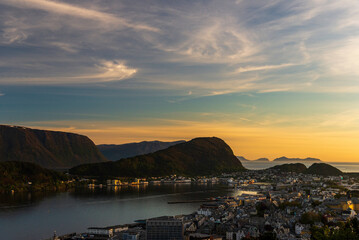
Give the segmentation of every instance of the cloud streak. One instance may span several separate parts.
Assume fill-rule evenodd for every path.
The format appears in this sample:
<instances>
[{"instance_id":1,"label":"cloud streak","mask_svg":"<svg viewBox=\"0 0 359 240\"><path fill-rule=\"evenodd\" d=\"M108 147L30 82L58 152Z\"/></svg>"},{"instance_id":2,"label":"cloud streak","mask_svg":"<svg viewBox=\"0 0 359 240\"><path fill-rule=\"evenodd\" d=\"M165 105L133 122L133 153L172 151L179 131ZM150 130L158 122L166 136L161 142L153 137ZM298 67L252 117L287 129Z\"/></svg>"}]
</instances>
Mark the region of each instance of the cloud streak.
<instances>
[{"instance_id":1,"label":"cloud streak","mask_svg":"<svg viewBox=\"0 0 359 240\"><path fill-rule=\"evenodd\" d=\"M250 72L254 71L258 71L271 70L284 68L294 66L299 64L287 63L285 64L274 65L256 66L241 67L235 72L239 73Z\"/></svg>"},{"instance_id":2,"label":"cloud streak","mask_svg":"<svg viewBox=\"0 0 359 240\"><path fill-rule=\"evenodd\" d=\"M66 84L97 83L104 82L119 81L132 78L138 71L138 69L127 66L123 60L100 60L88 69L86 73L81 72L77 75L69 74L66 76L56 76L54 77L50 76L28 77L15 77L4 79L2 79L2 83L14 84L15 83L22 84L29 83L34 85L49 84L61 85Z\"/></svg>"},{"instance_id":3,"label":"cloud streak","mask_svg":"<svg viewBox=\"0 0 359 240\"><path fill-rule=\"evenodd\" d=\"M86 19L99 21L108 24L118 24L122 26L139 30L154 31L158 31L158 29L142 24L131 23L125 19L111 14L95 10L77 6L65 3L46 0L3 0L2 3L8 5L18 8L41 10L56 14Z\"/></svg>"},{"instance_id":4,"label":"cloud streak","mask_svg":"<svg viewBox=\"0 0 359 240\"><path fill-rule=\"evenodd\" d=\"M24 41L27 37L27 36L25 33L20 31L16 28L5 28L2 35L3 37L3 42L6 44L20 43Z\"/></svg>"},{"instance_id":5,"label":"cloud streak","mask_svg":"<svg viewBox=\"0 0 359 240\"><path fill-rule=\"evenodd\" d=\"M110 61L102 60L98 66L97 64L97 67L100 71L101 73L85 76L80 76L75 78L88 79L98 79L102 81L116 81L130 78L135 74L137 73L138 69L127 67L124 62L120 60L116 60Z\"/></svg>"}]
</instances>

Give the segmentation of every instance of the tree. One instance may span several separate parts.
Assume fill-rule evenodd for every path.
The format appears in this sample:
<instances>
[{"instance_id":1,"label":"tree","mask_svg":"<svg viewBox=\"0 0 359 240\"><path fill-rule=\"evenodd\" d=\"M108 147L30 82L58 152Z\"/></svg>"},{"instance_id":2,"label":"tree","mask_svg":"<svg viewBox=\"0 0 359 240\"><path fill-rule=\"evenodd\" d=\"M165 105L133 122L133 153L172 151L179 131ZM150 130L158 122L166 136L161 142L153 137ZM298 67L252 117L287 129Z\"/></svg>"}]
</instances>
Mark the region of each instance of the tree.
<instances>
[{"instance_id":1,"label":"tree","mask_svg":"<svg viewBox=\"0 0 359 240\"><path fill-rule=\"evenodd\" d=\"M314 224L314 222L318 222L321 221L321 215L318 214L314 212L309 212L302 214L302 215L300 219L300 222L303 224Z\"/></svg>"}]
</instances>

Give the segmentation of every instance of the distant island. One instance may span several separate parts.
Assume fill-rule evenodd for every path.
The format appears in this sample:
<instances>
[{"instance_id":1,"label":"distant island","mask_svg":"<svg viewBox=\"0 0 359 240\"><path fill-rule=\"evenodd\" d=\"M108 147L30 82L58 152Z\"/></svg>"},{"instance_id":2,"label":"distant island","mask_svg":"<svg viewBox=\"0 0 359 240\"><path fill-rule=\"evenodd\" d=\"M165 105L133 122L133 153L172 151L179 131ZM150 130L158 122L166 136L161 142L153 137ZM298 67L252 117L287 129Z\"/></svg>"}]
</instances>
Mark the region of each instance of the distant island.
<instances>
[{"instance_id":1,"label":"distant island","mask_svg":"<svg viewBox=\"0 0 359 240\"><path fill-rule=\"evenodd\" d=\"M309 174L317 175L330 176L337 176L343 174L343 172L336 168L328 164L324 163L313 163L308 169L304 164L300 163L289 163L291 164L287 164L277 165L273 167L266 169L267 170L277 170L281 172L291 172Z\"/></svg>"},{"instance_id":2,"label":"distant island","mask_svg":"<svg viewBox=\"0 0 359 240\"><path fill-rule=\"evenodd\" d=\"M241 161L256 162L269 162L269 159L267 158L261 158L254 160L249 160L242 156L237 156L237 158Z\"/></svg>"},{"instance_id":3,"label":"distant island","mask_svg":"<svg viewBox=\"0 0 359 240\"><path fill-rule=\"evenodd\" d=\"M277 158L272 161L281 162L323 162L319 159L315 158L309 158L311 157L306 158L302 159L304 158L289 158L282 156L284 157Z\"/></svg>"},{"instance_id":4,"label":"distant island","mask_svg":"<svg viewBox=\"0 0 359 240\"><path fill-rule=\"evenodd\" d=\"M86 176L117 176L136 177L165 176L175 174L189 175L190 176L217 174L227 172L243 171L246 170L233 153L232 149L221 139L214 137L196 138L190 141L178 144L157 152L111 162L80 165L69 170L71 174Z\"/></svg>"},{"instance_id":5,"label":"distant island","mask_svg":"<svg viewBox=\"0 0 359 240\"><path fill-rule=\"evenodd\" d=\"M136 156L141 155L152 153L157 151L162 150L174 145L186 142L183 140L171 142L153 141L144 141L136 143L130 143L117 145L115 144L107 144L97 145L98 148L103 155L109 160L113 161Z\"/></svg>"},{"instance_id":6,"label":"distant island","mask_svg":"<svg viewBox=\"0 0 359 240\"><path fill-rule=\"evenodd\" d=\"M271 161L267 158L261 158L254 160L249 160L242 156L237 156L237 157L240 161L255 162L294 162L314 162L322 162L320 159L308 157L309 158L288 158L284 156L282 157L277 158L272 161Z\"/></svg>"}]
</instances>

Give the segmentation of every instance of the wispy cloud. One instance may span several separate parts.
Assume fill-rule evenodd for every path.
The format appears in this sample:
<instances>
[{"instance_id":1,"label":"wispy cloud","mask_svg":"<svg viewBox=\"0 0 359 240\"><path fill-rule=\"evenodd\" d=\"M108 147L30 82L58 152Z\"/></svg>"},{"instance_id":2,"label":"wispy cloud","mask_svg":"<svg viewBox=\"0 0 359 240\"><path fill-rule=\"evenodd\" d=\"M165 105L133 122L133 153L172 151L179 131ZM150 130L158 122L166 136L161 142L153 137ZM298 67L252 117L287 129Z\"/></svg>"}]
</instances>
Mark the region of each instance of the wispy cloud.
<instances>
[{"instance_id":1,"label":"wispy cloud","mask_svg":"<svg viewBox=\"0 0 359 240\"><path fill-rule=\"evenodd\" d=\"M76 78L91 79L98 79L104 81L116 81L126 79L132 77L139 70L137 69L126 66L124 61L118 60L109 61L105 60L102 60L98 66L97 64L97 68L99 69L101 73L85 76L80 76Z\"/></svg>"},{"instance_id":2,"label":"wispy cloud","mask_svg":"<svg viewBox=\"0 0 359 240\"><path fill-rule=\"evenodd\" d=\"M74 17L83 18L89 20L94 20L102 22L107 24L111 24L122 25L122 26L140 30L154 31L158 31L158 29L142 24L136 23L132 23L125 19L118 16L100 11L74 5L61 2L45 0L4 0L0 3L12 6L18 8L30 9L41 10L61 15L65 15Z\"/></svg>"},{"instance_id":3,"label":"wispy cloud","mask_svg":"<svg viewBox=\"0 0 359 240\"><path fill-rule=\"evenodd\" d=\"M82 72L76 75L72 74L65 74L68 76L49 76L27 77L17 77L3 78L1 83L15 84L30 83L35 85L44 84L50 84L61 85L66 84L97 83L104 82L119 81L133 77L137 73L138 69L127 66L125 62L121 60L100 60L91 67L88 68L86 73Z\"/></svg>"},{"instance_id":4,"label":"wispy cloud","mask_svg":"<svg viewBox=\"0 0 359 240\"><path fill-rule=\"evenodd\" d=\"M27 35L23 32L16 28L4 28L2 36L3 40L2 42L6 44L20 43L26 39L27 37Z\"/></svg>"},{"instance_id":5,"label":"wispy cloud","mask_svg":"<svg viewBox=\"0 0 359 240\"><path fill-rule=\"evenodd\" d=\"M77 53L78 51L75 45L73 44L61 42L50 42L49 44L57 47L65 51L72 53Z\"/></svg>"},{"instance_id":6,"label":"wispy cloud","mask_svg":"<svg viewBox=\"0 0 359 240\"><path fill-rule=\"evenodd\" d=\"M355 109L356 110L350 109L352 110L347 110L343 112L339 113L333 114L328 115L324 121L322 121L321 125L327 127L347 127L358 126L359 120L359 110Z\"/></svg>"},{"instance_id":7,"label":"wispy cloud","mask_svg":"<svg viewBox=\"0 0 359 240\"><path fill-rule=\"evenodd\" d=\"M323 60L323 66L331 75L338 76L355 76L359 77L359 61L358 63L359 55L359 36L355 38L351 38L336 42L335 44L331 44L326 50L328 50L320 56Z\"/></svg>"},{"instance_id":8,"label":"wispy cloud","mask_svg":"<svg viewBox=\"0 0 359 240\"><path fill-rule=\"evenodd\" d=\"M265 93L280 92L285 92L290 90L290 88L274 88L272 89L267 89L259 90L258 93Z\"/></svg>"},{"instance_id":9,"label":"wispy cloud","mask_svg":"<svg viewBox=\"0 0 359 240\"><path fill-rule=\"evenodd\" d=\"M250 38L246 29L237 29L241 26L234 26L233 23L224 21L222 17L217 19L212 19L207 23L208 25L201 26L200 30L185 42L179 46L177 53L187 56L190 59L201 62L240 62L251 57L259 51L260 46L255 44Z\"/></svg>"},{"instance_id":10,"label":"wispy cloud","mask_svg":"<svg viewBox=\"0 0 359 240\"><path fill-rule=\"evenodd\" d=\"M294 66L299 64L287 63L287 64L271 65L259 66L255 66L241 67L235 72L239 73L255 71L271 70L276 69L284 68Z\"/></svg>"}]
</instances>

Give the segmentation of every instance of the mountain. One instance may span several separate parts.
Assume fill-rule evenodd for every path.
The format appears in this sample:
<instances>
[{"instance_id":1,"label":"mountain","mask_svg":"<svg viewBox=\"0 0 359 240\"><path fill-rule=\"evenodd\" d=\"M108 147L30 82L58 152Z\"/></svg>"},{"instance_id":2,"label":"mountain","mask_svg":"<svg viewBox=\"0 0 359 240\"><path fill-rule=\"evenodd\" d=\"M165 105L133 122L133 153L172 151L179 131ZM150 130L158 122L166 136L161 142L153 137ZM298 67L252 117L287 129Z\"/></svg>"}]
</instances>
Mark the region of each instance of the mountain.
<instances>
[{"instance_id":1,"label":"mountain","mask_svg":"<svg viewBox=\"0 0 359 240\"><path fill-rule=\"evenodd\" d=\"M237 158L241 161L257 162L269 162L269 159L267 158L261 158L254 160L249 160L242 156L237 156Z\"/></svg>"},{"instance_id":2,"label":"mountain","mask_svg":"<svg viewBox=\"0 0 359 240\"><path fill-rule=\"evenodd\" d=\"M305 173L303 172L307 171L307 167L304 164L300 163L289 163L291 164L287 164L277 165L268 169L269 170L279 170L281 172L288 172Z\"/></svg>"},{"instance_id":3,"label":"mountain","mask_svg":"<svg viewBox=\"0 0 359 240\"><path fill-rule=\"evenodd\" d=\"M31 189L46 189L50 188L59 187L62 181L66 180L67 178L64 174L51 170L46 169L39 166L39 165L27 162L11 161L6 161L4 162L0 162L0 192L8 192L12 190L20 191L23 190L28 190L31 186ZM31 182L31 184L28 183Z\"/></svg>"},{"instance_id":4,"label":"mountain","mask_svg":"<svg viewBox=\"0 0 359 240\"><path fill-rule=\"evenodd\" d=\"M335 176L343 174L343 172L336 168L328 164L324 163L314 163L308 168L306 172L307 174L311 174Z\"/></svg>"},{"instance_id":5,"label":"mountain","mask_svg":"<svg viewBox=\"0 0 359 240\"><path fill-rule=\"evenodd\" d=\"M145 141L137 143L132 143L117 145L105 145L107 144L101 145L97 145L98 148L103 155L109 160L115 161L116 160L142 155L155 152L161 150L162 150L174 145L185 142L185 141L166 142L156 141Z\"/></svg>"},{"instance_id":6,"label":"mountain","mask_svg":"<svg viewBox=\"0 0 359 240\"><path fill-rule=\"evenodd\" d=\"M277 158L272 161L281 162L321 162L321 160L316 158L309 158L309 157L304 159L298 158L289 158L282 156L284 157Z\"/></svg>"},{"instance_id":7,"label":"mountain","mask_svg":"<svg viewBox=\"0 0 359 240\"><path fill-rule=\"evenodd\" d=\"M304 164L300 163L289 163L291 164L287 164L277 165L273 167L266 169L267 170L277 170L281 172L292 172L308 174L313 174L327 176L335 176L343 174L340 170L328 164L324 163L313 163L308 169Z\"/></svg>"},{"instance_id":8,"label":"mountain","mask_svg":"<svg viewBox=\"0 0 359 240\"><path fill-rule=\"evenodd\" d=\"M5 161L22 161L35 163L47 168L69 168L81 164L88 163L103 162L108 161L100 152L92 141L88 137L77 134L53 131L32 129L23 127L0 125L0 162Z\"/></svg>"},{"instance_id":9,"label":"mountain","mask_svg":"<svg viewBox=\"0 0 359 240\"><path fill-rule=\"evenodd\" d=\"M242 156L237 156L237 159L242 162L251 161Z\"/></svg>"},{"instance_id":10,"label":"mountain","mask_svg":"<svg viewBox=\"0 0 359 240\"><path fill-rule=\"evenodd\" d=\"M134 177L165 176L175 174L192 176L199 175L203 175L218 174L224 172L244 171L245 170L240 161L234 156L230 147L221 139L215 137L207 138L196 138L190 141L178 144L157 152L111 162L81 165L70 169L70 174L92 176L111 176Z\"/></svg>"}]
</instances>

